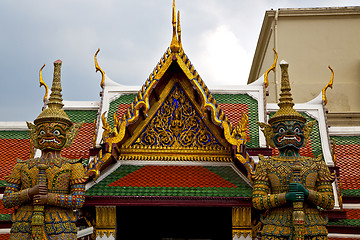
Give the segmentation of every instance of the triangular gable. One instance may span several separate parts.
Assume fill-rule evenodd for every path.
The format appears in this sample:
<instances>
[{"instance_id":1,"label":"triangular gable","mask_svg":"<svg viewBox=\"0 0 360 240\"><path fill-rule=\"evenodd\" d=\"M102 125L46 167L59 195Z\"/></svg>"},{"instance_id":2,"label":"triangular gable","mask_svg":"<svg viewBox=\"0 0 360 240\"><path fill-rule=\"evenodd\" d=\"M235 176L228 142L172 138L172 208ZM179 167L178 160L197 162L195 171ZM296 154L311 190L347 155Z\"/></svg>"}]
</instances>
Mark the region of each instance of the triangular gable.
<instances>
[{"instance_id":1,"label":"triangular gable","mask_svg":"<svg viewBox=\"0 0 360 240\"><path fill-rule=\"evenodd\" d=\"M248 174L254 171L254 163L245 151L245 147L240 147L247 142L246 130L249 133L247 124L248 118L246 114L238 113L241 119L235 129L226 116L185 53L181 45L180 33L178 24L178 35L176 36L175 26L173 22L174 35L171 44L131 103L121 115L119 109L114 109L113 120L113 127L110 126L103 114L103 132L102 137L104 145L100 152L88 166L87 175L97 178L101 170L113 162L120 160L169 160L214 161L230 161L239 160L245 167ZM163 113L159 114L166 101L173 101L170 96L177 88L183 95L185 101L181 102L181 106L190 105L196 114L196 122L201 125L197 130L203 134L204 141L208 141L207 136L211 143L204 146L199 145L198 137L188 135L186 141L192 142L188 145L180 144L178 137L190 128L181 128L169 130L165 130L161 133L148 132L164 123L168 126L184 121L185 115L176 120L177 115L167 120L171 122L165 122ZM176 144L160 145L151 143L153 137L159 139L163 136L153 136L163 134L167 142L174 138ZM174 114L180 109L172 108L169 113ZM151 123L156 117L158 122L155 124ZM148 138L147 141L141 138Z\"/></svg>"}]
</instances>

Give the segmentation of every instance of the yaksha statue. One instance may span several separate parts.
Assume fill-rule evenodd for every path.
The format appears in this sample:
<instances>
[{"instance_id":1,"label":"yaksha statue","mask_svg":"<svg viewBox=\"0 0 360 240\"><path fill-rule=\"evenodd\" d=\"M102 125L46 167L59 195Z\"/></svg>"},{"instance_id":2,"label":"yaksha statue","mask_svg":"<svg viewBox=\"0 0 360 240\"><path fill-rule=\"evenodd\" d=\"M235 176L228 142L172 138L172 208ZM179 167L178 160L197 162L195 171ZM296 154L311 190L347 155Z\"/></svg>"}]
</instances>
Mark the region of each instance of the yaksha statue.
<instances>
[{"instance_id":1,"label":"yaksha statue","mask_svg":"<svg viewBox=\"0 0 360 240\"><path fill-rule=\"evenodd\" d=\"M78 131L82 124L73 124L63 109L61 90L60 72L61 68L61 60L54 61L54 77L49 100L46 107L34 122L36 124L27 123L29 128L31 140L36 148L41 150L41 157L23 161L18 160L12 171L11 175L6 178L7 184L3 199L3 205L8 208L14 207L18 207L14 216L11 231L10 239L76 239L77 228L75 224L76 220L73 210L82 207L85 197L85 189L84 184L86 180L84 176L84 169L79 160L68 159L61 156L61 150L65 147L70 146Z\"/></svg>"},{"instance_id":2,"label":"yaksha statue","mask_svg":"<svg viewBox=\"0 0 360 240\"><path fill-rule=\"evenodd\" d=\"M282 75L280 100L278 105L280 109L268 120L269 124L259 123L260 126L266 138L267 144L279 150L279 155L268 158L261 156L255 172L253 194L252 201L255 208L261 210L267 210L265 215L261 220L263 227L261 231L262 239L327 239L328 232L326 228L327 220L321 216L319 208L326 209L332 209L334 205L334 198L331 184L334 178L321 156L315 159L313 158L300 156L299 149L305 145L312 129L314 122L310 122L306 123L306 118L292 108L294 104L292 98L288 75L288 64L284 61L280 63Z\"/></svg>"}]
</instances>

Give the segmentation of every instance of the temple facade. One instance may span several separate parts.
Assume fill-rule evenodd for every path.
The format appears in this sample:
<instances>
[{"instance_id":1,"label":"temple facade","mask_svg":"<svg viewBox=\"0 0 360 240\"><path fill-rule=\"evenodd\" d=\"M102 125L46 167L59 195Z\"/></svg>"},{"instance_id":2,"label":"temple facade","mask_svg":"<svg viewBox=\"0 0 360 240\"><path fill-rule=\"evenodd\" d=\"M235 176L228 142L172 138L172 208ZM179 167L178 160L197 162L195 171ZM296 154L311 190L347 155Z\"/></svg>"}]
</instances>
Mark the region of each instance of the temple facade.
<instances>
[{"instance_id":1,"label":"temple facade","mask_svg":"<svg viewBox=\"0 0 360 240\"><path fill-rule=\"evenodd\" d=\"M180 18L173 5L173 16L172 20L173 34L169 47L161 56L160 60L140 87L123 86L108 78L105 73L106 67L101 68L101 52L97 51L95 55L95 66L101 80L101 96L99 101L63 101L66 114L73 123L84 122L72 145L62 151L62 156L71 159L81 159L87 177L85 202L83 207L76 211L78 232L78 239L132 239L189 240L256 239L262 227L260 219L267 212L256 210L252 204L253 178L260 155L267 157L276 154L276 149L267 147L266 140L256 122L266 122L278 109L275 98L271 98L279 65L273 52L258 45L249 84L229 89L209 89L182 47L181 38ZM307 121L314 121L313 129L306 144L300 151L301 155L312 158L321 156L333 175L334 210L321 210L321 215L328 216L329 239L360 239L360 195L356 171L360 154L360 136L353 133L346 135L346 128L329 129L326 112L326 101L331 102L331 94L326 98L328 82L334 77L329 73L315 96L300 103L294 98L296 111ZM40 151L34 148L25 123L1 122L0 128L0 187L3 194L6 184L5 177L10 174L18 158L23 160L40 155ZM16 209L7 209L0 204L0 239L8 239L13 214ZM289 53L278 44L275 48L281 58L287 58ZM302 65L289 59L290 69L301 72ZM267 11L264 23L266 27L268 19L271 14ZM343 70L335 68L334 89L336 89L336 72ZM290 73L291 80L303 77ZM263 27L259 42L263 41L264 31ZM257 60L261 54L265 60ZM292 86L295 93L298 85ZM305 63L308 58L301 58Z\"/></svg>"}]
</instances>

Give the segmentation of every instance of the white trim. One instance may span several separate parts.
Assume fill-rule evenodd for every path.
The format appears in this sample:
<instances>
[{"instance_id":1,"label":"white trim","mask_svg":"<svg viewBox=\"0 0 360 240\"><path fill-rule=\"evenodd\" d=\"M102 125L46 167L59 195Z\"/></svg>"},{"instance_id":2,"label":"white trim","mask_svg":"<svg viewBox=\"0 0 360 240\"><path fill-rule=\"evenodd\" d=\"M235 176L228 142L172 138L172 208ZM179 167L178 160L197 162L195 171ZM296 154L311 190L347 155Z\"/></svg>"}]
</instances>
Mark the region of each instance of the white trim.
<instances>
[{"instance_id":1,"label":"white trim","mask_svg":"<svg viewBox=\"0 0 360 240\"><path fill-rule=\"evenodd\" d=\"M98 110L100 105L100 102L96 101L71 101L63 100L64 107L62 108L65 110Z\"/></svg>"},{"instance_id":2,"label":"white trim","mask_svg":"<svg viewBox=\"0 0 360 240\"><path fill-rule=\"evenodd\" d=\"M11 229L12 228L1 228L0 230L0 234L9 234Z\"/></svg>"},{"instance_id":3,"label":"white trim","mask_svg":"<svg viewBox=\"0 0 360 240\"><path fill-rule=\"evenodd\" d=\"M343 204L343 209L360 209L360 203L356 204Z\"/></svg>"},{"instance_id":4,"label":"white trim","mask_svg":"<svg viewBox=\"0 0 360 240\"><path fill-rule=\"evenodd\" d=\"M0 194L0 200L4 199L3 198L3 195L5 194Z\"/></svg>"},{"instance_id":5,"label":"white trim","mask_svg":"<svg viewBox=\"0 0 360 240\"><path fill-rule=\"evenodd\" d=\"M329 135L334 136L360 136L360 126L346 126L342 127L329 127Z\"/></svg>"},{"instance_id":6,"label":"white trim","mask_svg":"<svg viewBox=\"0 0 360 240\"><path fill-rule=\"evenodd\" d=\"M0 130L2 131L6 130L13 131L23 131L28 130L28 129L27 125L25 121L20 121L22 122L0 122Z\"/></svg>"},{"instance_id":7,"label":"white trim","mask_svg":"<svg viewBox=\"0 0 360 240\"><path fill-rule=\"evenodd\" d=\"M84 229L77 232L77 238L79 238L87 236L93 233L94 232L94 228L93 227L89 227L89 228Z\"/></svg>"},{"instance_id":8,"label":"white trim","mask_svg":"<svg viewBox=\"0 0 360 240\"><path fill-rule=\"evenodd\" d=\"M360 239L360 234L340 234L334 233L330 233L329 232L328 237L335 238L353 238Z\"/></svg>"}]
</instances>

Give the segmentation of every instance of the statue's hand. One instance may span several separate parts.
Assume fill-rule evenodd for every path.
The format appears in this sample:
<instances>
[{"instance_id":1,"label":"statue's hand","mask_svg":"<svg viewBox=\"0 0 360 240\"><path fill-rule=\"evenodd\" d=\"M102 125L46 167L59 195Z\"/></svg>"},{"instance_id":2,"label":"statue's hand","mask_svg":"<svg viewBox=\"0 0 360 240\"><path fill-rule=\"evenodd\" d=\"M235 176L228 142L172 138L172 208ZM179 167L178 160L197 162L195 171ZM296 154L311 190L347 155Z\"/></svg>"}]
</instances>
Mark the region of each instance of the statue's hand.
<instances>
[{"instance_id":1,"label":"statue's hand","mask_svg":"<svg viewBox=\"0 0 360 240\"><path fill-rule=\"evenodd\" d=\"M308 190L300 183L290 183L289 186L289 192L302 192L304 195L305 199L307 199L309 195L309 190Z\"/></svg>"},{"instance_id":2,"label":"statue's hand","mask_svg":"<svg viewBox=\"0 0 360 240\"><path fill-rule=\"evenodd\" d=\"M41 194L37 194L39 195L35 195L33 199L33 204L36 205L46 205L47 203L48 196L47 194L43 195Z\"/></svg>"},{"instance_id":3,"label":"statue's hand","mask_svg":"<svg viewBox=\"0 0 360 240\"><path fill-rule=\"evenodd\" d=\"M31 200L32 199L33 199L35 195L47 195L47 193L48 191L46 186L44 185L35 185L34 187L30 188L29 187L28 194Z\"/></svg>"},{"instance_id":4,"label":"statue's hand","mask_svg":"<svg viewBox=\"0 0 360 240\"><path fill-rule=\"evenodd\" d=\"M302 192L289 192L285 194L285 198L287 202L303 202L304 200L304 193Z\"/></svg>"}]
</instances>

